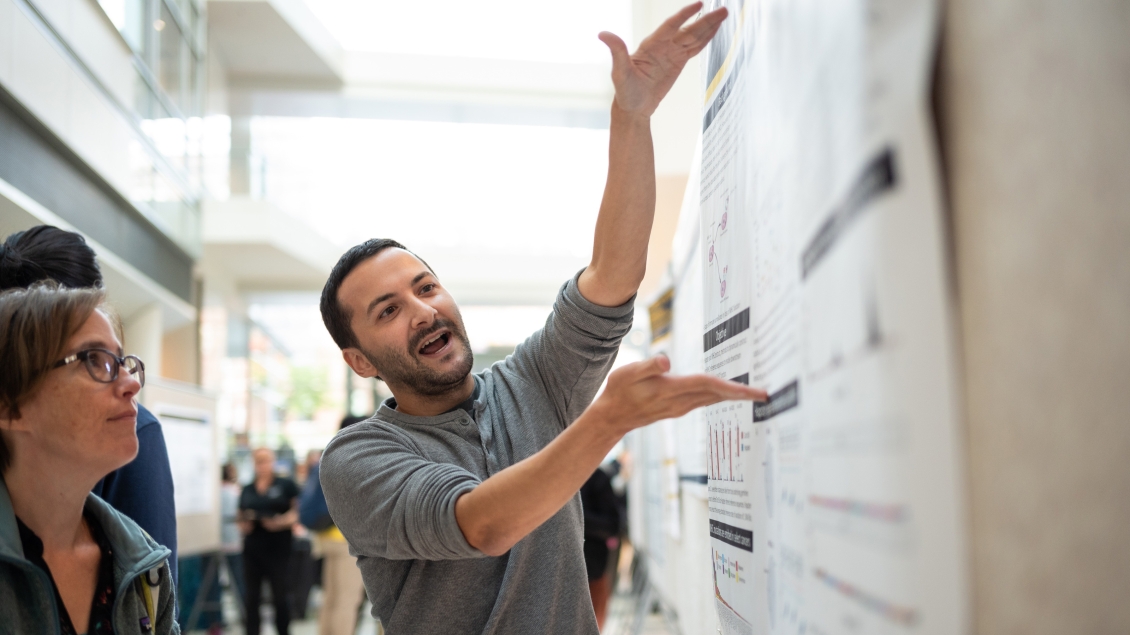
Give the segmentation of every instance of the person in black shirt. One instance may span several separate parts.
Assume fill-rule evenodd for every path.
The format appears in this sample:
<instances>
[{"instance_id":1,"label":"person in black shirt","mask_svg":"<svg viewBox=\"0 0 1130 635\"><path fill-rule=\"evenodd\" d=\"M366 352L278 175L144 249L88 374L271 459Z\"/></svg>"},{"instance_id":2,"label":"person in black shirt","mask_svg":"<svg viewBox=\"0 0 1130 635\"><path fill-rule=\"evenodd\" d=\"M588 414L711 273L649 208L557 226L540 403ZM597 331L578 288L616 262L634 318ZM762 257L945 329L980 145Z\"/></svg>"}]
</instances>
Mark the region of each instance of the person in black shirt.
<instances>
[{"instance_id":1,"label":"person in black shirt","mask_svg":"<svg viewBox=\"0 0 1130 635\"><path fill-rule=\"evenodd\" d=\"M580 490L584 519L584 535L583 551L589 583L590 594L599 628L603 626L612 589L612 572L618 552L618 541L622 527L622 518L610 475L601 467L597 468Z\"/></svg>"},{"instance_id":2,"label":"person in black shirt","mask_svg":"<svg viewBox=\"0 0 1130 635\"><path fill-rule=\"evenodd\" d=\"M290 601L289 561L292 544L292 528L297 520L297 498L299 491L294 481L274 475L275 454L271 449L261 448L253 452L255 480L243 488L240 498L239 524L244 536L243 563L245 583L246 635L258 635L260 631L260 612L261 588L264 578L269 579L275 612L275 622L278 635L289 635Z\"/></svg>"}]
</instances>

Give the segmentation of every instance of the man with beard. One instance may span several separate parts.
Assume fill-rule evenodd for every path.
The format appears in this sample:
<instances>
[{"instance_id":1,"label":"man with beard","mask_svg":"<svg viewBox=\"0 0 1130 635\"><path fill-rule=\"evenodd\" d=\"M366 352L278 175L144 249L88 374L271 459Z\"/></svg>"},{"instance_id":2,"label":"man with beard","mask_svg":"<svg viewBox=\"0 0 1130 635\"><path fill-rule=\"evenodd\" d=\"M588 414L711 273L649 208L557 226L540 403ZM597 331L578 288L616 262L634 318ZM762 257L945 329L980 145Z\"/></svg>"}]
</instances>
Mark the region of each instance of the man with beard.
<instances>
[{"instance_id":1,"label":"man with beard","mask_svg":"<svg viewBox=\"0 0 1130 635\"><path fill-rule=\"evenodd\" d=\"M583 551L583 519L578 490L620 438L630 430L719 401L765 399L765 392L707 376L673 377L666 357L624 366L608 376L607 388L596 401L593 397L611 367L621 338L630 330L635 292L643 278L655 199L650 117L687 61L705 46L727 15L723 8L682 27L702 6L696 2L669 19L630 56L624 42L608 32L600 36L612 51L615 97L611 114L609 175L598 219L591 264L562 287L547 323L503 362L472 376L472 355L458 308L430 266L394 240L371 240L349 250L333 269L321 296L322 318L350 367L360 376L382 378L393 394L372 418L340 432L323 454L321 480L330 513L357 558L374 612L390 634L597 634L598 629L589 596Z\"/></svg>"}]
</instances>

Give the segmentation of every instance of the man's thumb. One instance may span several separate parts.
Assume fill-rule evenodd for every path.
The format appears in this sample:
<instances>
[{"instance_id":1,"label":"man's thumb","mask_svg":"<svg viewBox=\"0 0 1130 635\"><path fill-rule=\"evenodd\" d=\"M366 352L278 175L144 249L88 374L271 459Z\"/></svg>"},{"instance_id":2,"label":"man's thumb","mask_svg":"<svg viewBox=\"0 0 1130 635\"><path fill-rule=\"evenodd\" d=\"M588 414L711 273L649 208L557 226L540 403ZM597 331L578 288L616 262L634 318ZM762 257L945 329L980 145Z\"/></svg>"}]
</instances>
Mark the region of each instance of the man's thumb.
<instances>
[{"instance_id":1,"label":"man's thumb","mask_svg":"<svg viewBox=\"0 0 1130 635\"><path fill-rule=\"evenodd\" d=\"M613 60L613 67L614 73L619 69L625 69L630 60L630 55L626 44L620 37L610 32L604 31L599 34L598 38L607 45L610 50Z\"/></svg>"},{"instance_id":2,"label":"man's thumb","mask_svg":"<svg viewBox=\"0 0 1130 635\"><path fill-rule=\"evenodd\" d=\"M669 358L665 354L661 353L646 361L645 376L659 375L670 371L671 365Z\"/></svg>"}]
</instances>

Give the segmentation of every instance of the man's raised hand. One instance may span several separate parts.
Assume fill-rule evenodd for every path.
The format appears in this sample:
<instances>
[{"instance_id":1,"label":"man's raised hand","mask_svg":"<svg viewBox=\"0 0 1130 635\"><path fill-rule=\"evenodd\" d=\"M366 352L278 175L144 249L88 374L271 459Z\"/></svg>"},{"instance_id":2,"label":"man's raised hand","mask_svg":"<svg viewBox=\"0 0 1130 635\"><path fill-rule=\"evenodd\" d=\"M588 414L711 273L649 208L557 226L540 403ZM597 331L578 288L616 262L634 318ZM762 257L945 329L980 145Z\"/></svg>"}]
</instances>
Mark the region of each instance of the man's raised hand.
<instances>
[{"instance_id":1,"label":"man's raised hand","mask_svg":"<svg viewBox=\"0 0 1130 635\"><path fill-rule=\"evenodd\" d=\"M766 401L766 391L707 375L676 376L668 374L671 362L664 356L658 356L646 361L625 365L609 375L605 390L590 407L592 411L614 427L617 434L625 434L631 430L663 419L679 417L696 408L714 404L722 401L741 400Z\"/></svg>"},{"instance_id":2,"label":"man's raised hand","mask_svg":"<svg viewBox=\"0 0 1130 635\"><path fill-rule=\"evenodd\" d=\"M703 7L700 1L685 7L663 23L658 29L642 41L637 51L630 55L624 40L609 32L601 32L598 37L610 48L613 60L612 78L615 88L615 102L618 107L627 112L650 116L671 87L688 60L703 49L715 34L727 16L727 10L723 7L709 13L684 27L684 23Z\"/></svg>"}]
</instances>

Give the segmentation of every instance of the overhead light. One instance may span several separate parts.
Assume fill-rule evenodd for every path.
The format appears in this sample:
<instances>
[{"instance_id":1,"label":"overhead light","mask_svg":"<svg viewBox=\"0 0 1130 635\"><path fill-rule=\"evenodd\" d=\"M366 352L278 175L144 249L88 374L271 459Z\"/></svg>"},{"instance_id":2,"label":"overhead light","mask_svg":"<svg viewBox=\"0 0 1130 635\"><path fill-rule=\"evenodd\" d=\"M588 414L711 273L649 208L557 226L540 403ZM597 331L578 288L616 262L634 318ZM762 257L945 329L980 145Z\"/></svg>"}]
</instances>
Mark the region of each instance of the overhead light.
<instances>
[{"instance_id":1,"label":"overhead light","mask_svg":"<svg viewBox=\"0 0 1130 635\"><path fill-rule=\"evenodd\" d=\"M161 31L165 28L166 24L162 19L155 20L153 25L156 31Z\"/></svg>"}]
</instances>

